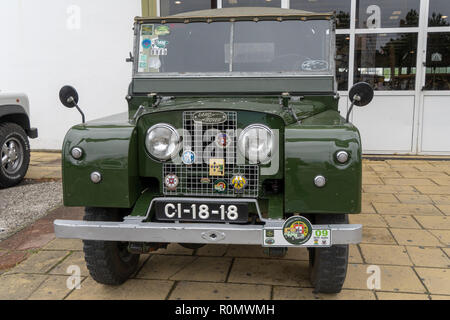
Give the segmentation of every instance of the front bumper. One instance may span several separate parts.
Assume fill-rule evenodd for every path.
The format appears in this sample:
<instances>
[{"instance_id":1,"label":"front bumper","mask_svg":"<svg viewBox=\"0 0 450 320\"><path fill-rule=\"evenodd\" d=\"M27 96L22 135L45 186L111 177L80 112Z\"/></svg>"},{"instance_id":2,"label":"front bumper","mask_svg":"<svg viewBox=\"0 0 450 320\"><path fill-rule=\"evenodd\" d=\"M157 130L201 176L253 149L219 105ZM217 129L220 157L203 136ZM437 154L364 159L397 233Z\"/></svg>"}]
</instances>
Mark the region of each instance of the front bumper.
<instances>
[{"instance_id":1,"label":"front bumper","mask_svg":"<svg viewBox=\"0 0 450 320\"><path fill-rule=\"evenodd\" d=\"M122 222L101 222L85 221L55 220L54 224L56 236L60 238L72 238L88 240L170 243L226 244L262 245L268 247L326 247L339 244L355 244L360 242L362 238L362 225L354 224L324 225L312 225L312 231L313 235L307 243L300 245L294 245L286 241L282 235L284 220L266 220L264 225L205 224L199 223L172 223L142 222L142 219L129 218ZM328 241L314 238L315 230L329 230L330 234ZM267 231L272 233L270 238L275 241L267 241Z\"/></svg>"}]
</instances>

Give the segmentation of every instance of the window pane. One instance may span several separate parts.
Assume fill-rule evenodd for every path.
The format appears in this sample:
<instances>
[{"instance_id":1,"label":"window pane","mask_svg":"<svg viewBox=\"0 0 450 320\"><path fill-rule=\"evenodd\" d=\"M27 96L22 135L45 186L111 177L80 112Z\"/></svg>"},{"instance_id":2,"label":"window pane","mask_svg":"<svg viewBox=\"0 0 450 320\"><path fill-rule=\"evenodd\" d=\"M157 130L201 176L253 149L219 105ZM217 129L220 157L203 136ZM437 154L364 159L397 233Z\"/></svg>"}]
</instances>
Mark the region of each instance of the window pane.
<instances>
[{"instance_id":1,"label":"window pane","mask_svg":"<svg viewBox=\"0 0 450 320\"><path fill-rule=\"evenodd\" d=\"M357 0L356 25L357 28L383 28L406 27L417 27L419 22L420 0Z\"/></svg>"},{"instance_id":2,"label":"window pane","mask_svg":"<svg viewBox=\"0 0 450 320\"><path fill-rule=\"evenodd\" d=\"M222 5L223 8L236 7L281 7L281 0L268 0L270 1L264 0L223 0Z\"/></svg>"},{"instance_id":3,"label":"window pane","mask_svg":"<svg viewBox=\"0 0 450 320\"><path fill-rule=\"evenodd\" d=\"M428 36L426 72L426 79L425 90L450 90L450 33L429 33Z\"/></svg>"},{"instance_id":4,"label":"window pane","mask_svg":"<svg viewBox=\"0 0 450 320\"><path fill-rule=\"evenodd\" d=\"M351 0L318 0L314 1L308 0L290 0L290 9L296 9L315 12L331 12L335 11L337 16L337 27L341 29L350 29L350 22Z\"/></svg>"},{"instance_id":5,"label":"window pane","mask_svg":"<svg viewBox=\"0 0 450 320\"><path fill-rule=\"evenodd\" d=\"M449 20L450 12L450 1L448 0L430 0L429 21L429 26L449 26L450 24L450 18Z\"/></svg>"},{"instance_id":6,"label":"window pane","mask_svg":"<svg viewBox=\"0 0 450 320\"><path fill-rule=\"evenodd\" d=\"M202 10L206 9L217 8L217 0L161 0L161 16L167 16L190 11Z\"/></svg>"},{"instance_id":7,"label":"window pane","mask_svg":"<svg viewBox=\"0 0 450 320\"><path fill-rule=\"evenodd\" d=\"M349 55L350 35L336 35L336 74L338 86L338 90L344 91L348 90L348 83L349 61Z\"/></svg>"},{"instance_id":8,"label":"window pane","mask_svg":"<svg viewBox=\"0 0 450 320\"><path fill-rule=\"evenodd\" d=\"M409 34L368 34L356 36L355 67L355 82L365 81L371 84L375 90L414 90L415 86L417 43L417 33L411 33Z\"/></svg>"}]
</instances>

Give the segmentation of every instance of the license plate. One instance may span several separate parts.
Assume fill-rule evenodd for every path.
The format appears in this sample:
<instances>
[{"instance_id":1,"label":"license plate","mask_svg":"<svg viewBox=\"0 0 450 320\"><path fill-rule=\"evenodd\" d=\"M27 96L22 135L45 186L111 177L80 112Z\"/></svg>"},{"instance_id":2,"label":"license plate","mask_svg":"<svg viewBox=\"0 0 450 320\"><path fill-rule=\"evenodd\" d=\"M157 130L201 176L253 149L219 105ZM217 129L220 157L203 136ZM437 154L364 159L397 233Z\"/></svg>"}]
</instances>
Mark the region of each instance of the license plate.
<instances>
[{"instance_id":1,"label":"license plate","mask_svg":"<svg viewBox=\"0 0 450 320\"><path fill-rule=\"evenodd\" d=\"M185 201L157 201L155 204L156 219L164 221L192 221L219 222L242 223L248 222L248 203L243 203L236 204L228 203L223 203L203 201L199 202Z\"/></svg>"}]
</instances>

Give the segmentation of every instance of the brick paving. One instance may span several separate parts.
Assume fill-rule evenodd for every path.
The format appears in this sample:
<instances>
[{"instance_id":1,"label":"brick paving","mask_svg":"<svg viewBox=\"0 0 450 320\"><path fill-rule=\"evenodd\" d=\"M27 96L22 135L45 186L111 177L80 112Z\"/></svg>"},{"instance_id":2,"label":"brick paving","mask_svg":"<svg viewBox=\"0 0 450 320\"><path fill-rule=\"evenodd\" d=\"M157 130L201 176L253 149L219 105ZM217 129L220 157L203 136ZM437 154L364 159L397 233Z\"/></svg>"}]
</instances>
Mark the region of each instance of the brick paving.
<instances>
[{"instance_id":1,"label":"brick paving","mask_svg":"<svg viewBox=\"0 0 450 320\"><path fill-rule=\"evenodd\" d=\"M362 244L350 246L350 261L347 278L342 293L336 295L314 294L308 279L308 257L306 248L289 249L287 256L279 260L264 256L260 246L241 246L209 245L193 251L174 244L165 249L141 257L139 270L130 281L119 287L109 287L98 284L89 277L83 258L82 243L78 240L55 239L51 227L54 218L82 219L82 208L60 208L21 232L0 243L0 299L225 299L378 299L382 300L409 299L450 299L450 161L409 160L401 158L397 160L375 161L366 159L363 163L363 212L359 215L350 216L351 223L361 223L364 227ZM58 154L33 153L28 179L60 179L60 158ZM381 288L374 290L367 289L368 267L377 266L381 272ZM68 269L72 265L80 266L81 289L68 289L66 283L70 281Z\"/></svg>"}]
</instances>

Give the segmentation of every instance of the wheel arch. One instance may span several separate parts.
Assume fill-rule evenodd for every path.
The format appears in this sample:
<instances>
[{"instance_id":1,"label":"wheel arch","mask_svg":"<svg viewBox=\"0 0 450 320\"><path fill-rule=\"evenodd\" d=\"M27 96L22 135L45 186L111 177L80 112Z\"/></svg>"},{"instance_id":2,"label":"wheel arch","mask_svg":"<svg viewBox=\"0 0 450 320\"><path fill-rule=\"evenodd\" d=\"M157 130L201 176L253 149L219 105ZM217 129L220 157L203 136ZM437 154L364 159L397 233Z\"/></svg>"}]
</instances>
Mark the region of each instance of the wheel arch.
<instances>
[{"instance_id":1,"label":"wheel arch","mask_svg":"<svg viewBox=\"0 0 450 320\"><path fill-rule=\"evenodd\" d=\"M30 121L29 117L27 113L23 107L19 105L5 105L0 107L0 122L10 122L15 123L20 126L27 132L30 130Z\"/></svg>"}]
</instances>

